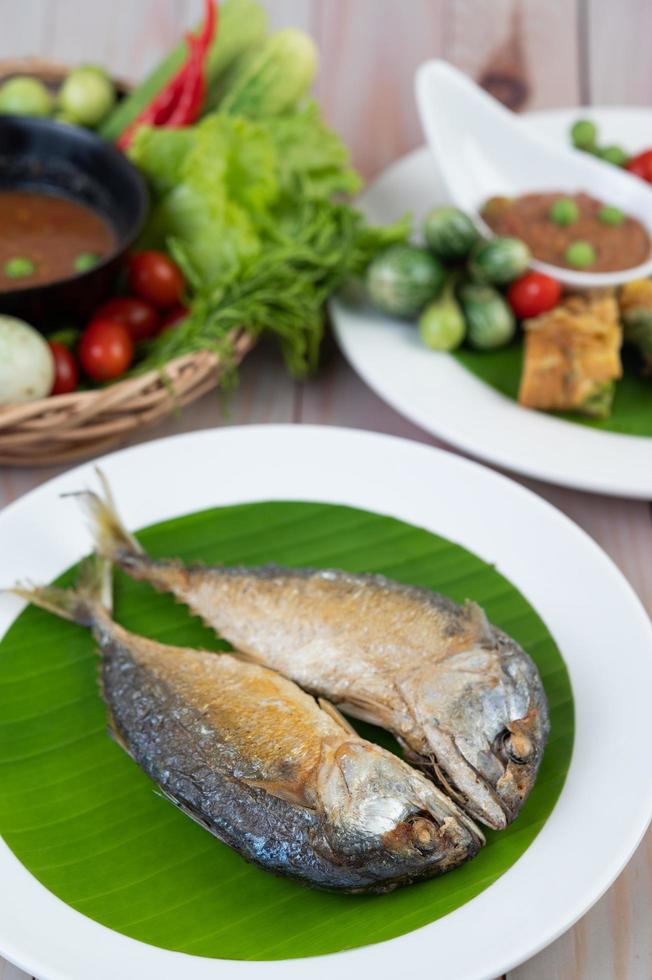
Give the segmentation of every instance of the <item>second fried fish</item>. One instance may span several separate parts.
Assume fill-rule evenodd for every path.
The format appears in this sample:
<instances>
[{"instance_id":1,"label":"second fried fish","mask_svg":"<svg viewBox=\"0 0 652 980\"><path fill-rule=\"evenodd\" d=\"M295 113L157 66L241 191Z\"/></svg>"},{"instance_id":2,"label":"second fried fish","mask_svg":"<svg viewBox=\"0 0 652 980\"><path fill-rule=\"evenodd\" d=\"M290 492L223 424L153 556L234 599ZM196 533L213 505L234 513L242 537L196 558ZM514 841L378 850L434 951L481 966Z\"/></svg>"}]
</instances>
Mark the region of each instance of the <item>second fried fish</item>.
<instances>
[{"instance_id":1,"label":"second fried fish","mask_svg":"<svg viewBox=\"0 0 652 980\"><path fill-rule=\"evenodd\" d=\"M134 578L147 581L157 589L169 591L244 654L296 681L301 687L338 705L343 711L386 728L398 738L411 761L423 767L473 817L496 829L503 828L517 816L536 778L549 729L547 703L541 679L533 661L513 639L489 623L482 609L471 601L460 605L437 593L374 575L354 575L344 571L263 567L185 566L181 561L151 559L121 524L107 490L107 501L90 492L79 495L90 513L98 550Z\"/></svg>"}]
</instances>

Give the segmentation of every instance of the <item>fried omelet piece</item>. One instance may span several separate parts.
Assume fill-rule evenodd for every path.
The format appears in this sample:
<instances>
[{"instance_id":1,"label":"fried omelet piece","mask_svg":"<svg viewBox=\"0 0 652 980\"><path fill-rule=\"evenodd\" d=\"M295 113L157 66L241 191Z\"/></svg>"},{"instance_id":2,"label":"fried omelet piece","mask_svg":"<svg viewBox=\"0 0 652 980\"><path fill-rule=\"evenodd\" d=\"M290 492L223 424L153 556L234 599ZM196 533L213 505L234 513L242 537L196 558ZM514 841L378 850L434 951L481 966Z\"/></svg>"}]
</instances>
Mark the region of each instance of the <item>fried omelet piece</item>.
<instances>
[{"instance_id":1,"label":"fried omelet piece","mask_svg":"<svg viewBox=\"0 0 652 980\"><path fill-rule=\"evenodd\" d=\"M573 411L596 417L607 417L611 409L616 379L622 376L620 352L622 337L618 306L613 290L595 290L566 295L557 308L524 322L525 338L524 364L518 399L521 404L536 409Z\"/></svg>"}]
</instances>

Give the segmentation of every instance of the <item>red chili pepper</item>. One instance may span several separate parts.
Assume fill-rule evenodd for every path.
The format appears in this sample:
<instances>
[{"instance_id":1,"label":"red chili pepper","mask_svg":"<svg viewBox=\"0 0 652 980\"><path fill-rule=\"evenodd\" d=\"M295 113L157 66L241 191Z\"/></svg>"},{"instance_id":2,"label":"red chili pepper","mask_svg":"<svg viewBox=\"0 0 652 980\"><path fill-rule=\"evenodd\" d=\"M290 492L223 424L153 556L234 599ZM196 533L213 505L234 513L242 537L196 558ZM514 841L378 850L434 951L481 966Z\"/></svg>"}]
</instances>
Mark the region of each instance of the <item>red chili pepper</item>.
<instances>
[{"instance_id":1,"label":"red chili pepper","mask_svg":"<svg viewBox=\"0 0 652 980\"><path fill-rule=\"evenodd\" d=\"M191 51L187 66L187 72L176 102L164 124L165 126L176 127L187 125L197 118L203 100L204 90L204 81L202 69L204 53L199 44L195 43L190 34L187 39Z\"/></svg>"},{"instance_id":2,"label":"red chili pepper","mask_svg":"<svg viewBox=\"0 0 652 980\"><path fill-rule=\"evenodd\" d=\"M178 127L189 125L197 119L201 110L205 89L205 60L217 28L217 5L211 0L205 0L205 16L202 28L198 35L187 34L188 54L186 59L172 79L157 94L119 138L116 145L125 150L130 144L138 128L143 125Z\"/></svg>"}]
</instances>

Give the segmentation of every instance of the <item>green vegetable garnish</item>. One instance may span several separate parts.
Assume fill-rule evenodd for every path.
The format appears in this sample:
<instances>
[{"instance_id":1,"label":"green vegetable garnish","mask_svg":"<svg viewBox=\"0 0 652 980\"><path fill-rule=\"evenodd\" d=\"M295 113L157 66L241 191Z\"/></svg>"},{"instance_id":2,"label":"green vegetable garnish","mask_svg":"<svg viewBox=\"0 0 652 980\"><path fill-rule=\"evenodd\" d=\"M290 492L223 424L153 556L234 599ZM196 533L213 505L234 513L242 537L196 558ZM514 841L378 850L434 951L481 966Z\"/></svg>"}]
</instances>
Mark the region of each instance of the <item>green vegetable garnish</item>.
<instances>
[{"instance_id":1,"label":"green vegetable garnish","mask_svg":"<svg viewBox=\"0 0 652 980\"><path fill-rule=\"evenodd\" d=\"M52 110L53 100L51 94L45 85L37 78L29 76L16 76L3 83L0 87L0 113L34 116L49 116Z\"/></svg>"},{"instance_id":2,"label":"green vegetable garnish","mask_svg":"<svg viewBox=\"0 0 652 980\"><path fill-rule=\"evenodd\" d=\"M101 261L101 257L97 253L89 252L83 252L76 256L74 260L74 268L76 272L84 272L93 268Z\"/></svg>"},{"instance_id":3,"label":"green vegetable garnish","mask_svg":"<svg viewBox=\"0 0 652 980\"><path fill-rule=\"evenodd\" d=\"M571 138L574 146L579 149L586 150L591 148L595 145L597 138L597 128L595 124L589 120L581 119L575 122L571 129Z\"/></svg>"},{"instance_id":4,"label":"green vegetable garnish","mask_svg":"<svg viewBox=\"0 0 652 980\"><path fill-rule=\"evenodd\" d=\"M92 65L76 67L69 72L58 93L58 105L66 120L85 126L95 126L105 118L115 102L115 90L112 80L102 68Z\"/></svg>"},{"instance_id":5,"label":"green vegetable garnish","mask_svg":"<svg viewBox=\"0 0 652 980\"><path fill-rule=\"evenodd\" d=\"M366 226L362 215L347 205L324 200L316 201L301 199L278 211L276 226L263 252L244 261L232 281L220 288L197 284L189 316L148 343L146 356L134 370L139 373L155 367L162 368L171 358L203 349L211 349L225 357L228 366L231 349L228 333L244 325L254 334L271 333L280 341L287 367L294 376L302 377L315 368L323 329L325 299L351 277L361 275L374 257L392 243L404 240L410 230L406 218L389 226L375 228ZM195 273L188 261L188 250L180 244L173 249L174 259L182 266L187 277ZM235 381L234 369L227 379L227 383Z\"/></svg>"},{"instance_id":6,"label":"green vegetable garnish","mask_svg":"<svg viewBox=\"0 0 652 980\"><path fill-rule=\"evenodd\" d=\"M392 246L377 256L369 266L366 276L366 287L371 302L379 309L392 316L411 318L417 316L425 306L439 295L445 279L445 272L438 259L422 248L415 245L401 243Z\"/></svg>"},{"instance_id":7,"label":"green vegetable garnish","mask_svg":"<svg viewBox=\"0 0 652 980\"><path fill-rule=\"evenodd\" d=\"M61 327L47 335L48 341L58 342L69 349L74 350L81 335L81 330L75 327L70 326L68 327Z\"/></svg>"},{"instance_id":8,"label":"green vegetable garnish","mask_svg":"<svg viewBox=\"0 0 652 980\"><path fill-rule=\"evenodd\" d=\"M564 254L565 261L569 264L577 268L587 268L595 263L596 259L596 254L594 246L590 243L582 240L578 240L569 245Z\"/></svg>"},{"instance_id":9,"label":"green vegetable garnish","mask_svg":"<svg viewBox=\"0 0 652 980\"><path fill-rule=\"evenodd\" d=\"M310 36L303 31L295 28L286 28L270 34L255 51L237 60L229 76L227 89L218 104L221 111L234 115L243 115L253 119L262 119L281 114L295 108L305 96L313 82L317 67L317 53L315 45Z\"/></svg>"},{"instance_id":10,"label":"green vegetable garnish","mask_svg":"<svg viewBox=\"0 0 652 980\"><path fill-rule=\"evenodd\" d=\"M625 218L624 213L618 208L614 206L603 206L598 213L598 217L601 222L608 225L617 226L622 224Z\"/></svg>"},{"instance_id":11,"label":"green vegetable garnish","mask_svg":"<svg viewBox=\"0 0 652 980\"><path fill-rule=\"evenodd\" d=\"M429 304L423 311L418 322L420 336L426 346L432 350L445 351L453 350L460 346L464 339L466 331L466 323L461 308L454 295L455 276L451 276L445 285L440 297Z\"/></svg>"},{"instance_id":12,"label":"green vegetable garnish","mask_svg":"<svg viewBox=\"0 0 652 980\"><path fill-rule=\"evenodd\" d=\"M480 350L493 350L504 346L512 340L516 329L516 321L513 311L501 293L487 285L476 283L466 283L459 289L459 299L466 322L467 330L467 341L471 347Z\"/></svg>"},{"instance_id":13,"label":"green vegetable garnish","mask_svg":"<svg viewBox=\"0 0 652 980\"><path fill-rule=\"evenodd\" d=\"M33 274L35 270L35 265L28 257L13 257L6 262L4 266L4 272L6 276L13 279L17 279L29 276Z\"/></svg>"},{"instance_id":14,"label":"green vegetable garnish","mask_svg":"<svg viewBox=\"0 0 652 980\"><path fill-rule=\"evenodd\" d=\"M267 21L266 11L257 0L227 0L219 6L219 25L209 53L206 65L206 94L204 102L205 108L212 108L225 88L225 77L237 59L253 52L265 36ZM183 39L157 66L144 81L119 103L102 123L99 132L105 139L113 141L122 133L152 99L171 79L187 57L187 44Z\"/></svg>"},{"instance_id":15,"label":"green vegetable garnish","mask_svg":"<svg viewBox=\"0 0 652 980\"><path fill-rule=\"evenodd\" d=\"M615 393L615 382L612 380L604 382L595 382L594 386L577 409L582 414L595 418L608 418L611 412Z\"/></svg>"},{"instance_id":16,"label":"green vegetable garnish","mask_svg":"<svg viewBox=\"0 0 652 980\"><path fill-rule=\"evenodd\" d=\"M454 262L464 260L478 241L480 236L470 217L460 210L451 206L443 206L434 209L427 214L423 223L423 234L428 247L436 257L446 262Z\"/></svg>"},{"instance_id":17,"label":"green vegetable garnish","mask_svg":"<svg viewBox=\"0 0 652 980\"><path fill-rule=\"evenodd\" d=\"M628 154L620 147L616 145L611 145L598 150L598 154L600 158L614 165L622 167L626 164L629 158Z\"/></svg>"},{"instance_id":18,"label":"green vegetable garnish","mask_svg":"<svg viewBox=\"0 0 652 980\"><path fill-rule=\"evenodd\" d=\"M178 129L140 128L128 152L149 183L153 205L139 248L167 248L184 272L191 297L189 317L151 341L136 371L163 366L171 357L209 347L229 357L230 332L243 326L254 333L273 332L280 339L289 369L296 375L304 374L315 364L323 325L323 301L352 276L360 276L378 253L407 237L410 222L402 221L385 228L369 228L361 214L333 197L359 187L359 177L350 166L346 147L325 126L313 101L292 112L256 121L220 112L206 115L199 124Z\"/></svg>"},{"instance_id":19,"label":"green vegetable garnish","mask_svg":"<svg viewBox=\"0 0 652 980\"><path fill-rule=\"evenodd\" d=\"M510 237L497 236L487 241L481 242L472 250L468 263L468 270L475 281L500 285L505 285L522 275L529 267L531 256L529 249L525 243L518 239Z\"/></svg>"},{"instance_id":20,"label":"green vegetable garnish","mask_svg":"<svg viewBox=\"0 0 652 980\"><path fill-rule=\"evenodd\" d=\"M278 209L297 205L301 198L318 199L342 192L349 193L359 187L359 178L349 165L348 153L338 137L323 125L316 104L311 102L296 113L254 121L213 112L195 126L173 129L141 127L128 153L150 183L154 203L141 243L142 247L165 247L170 238L181 244L194 271L193 278L202 284L230 282L242 261L260 253L274 230Z\"/></svg>"},{"instance_id":21,"label":"green vegetable garnish","mask_svg":"<svg viewBox=\"0 0 652 980\"><path fill-rule=\"evenodd\" d=\"M576 223L579 217L579 209L577 203L570 198L558 198L552 205L549 212L549 215L552 221L561 226L568 226Z\"/></svg>"}]
</instances>

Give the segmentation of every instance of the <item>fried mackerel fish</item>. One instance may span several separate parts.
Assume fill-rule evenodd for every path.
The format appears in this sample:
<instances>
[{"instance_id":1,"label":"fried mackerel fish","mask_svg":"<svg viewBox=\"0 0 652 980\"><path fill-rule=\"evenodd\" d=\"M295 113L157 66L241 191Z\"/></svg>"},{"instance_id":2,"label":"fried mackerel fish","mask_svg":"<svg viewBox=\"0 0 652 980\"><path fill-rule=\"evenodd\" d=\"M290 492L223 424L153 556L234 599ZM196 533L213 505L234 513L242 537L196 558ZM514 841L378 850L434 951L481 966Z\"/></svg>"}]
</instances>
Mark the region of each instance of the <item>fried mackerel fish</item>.
<instances>
[{"instance_id":1,"label":"fried mackerel fish","mask_svg":"<svg viewBox=\"0 0 652 980\"><path fill-rule=\"evenodd\" d=\"M33 603L92 630L101 656L101 690L108 709L110 732L175 805L248 860L271 872L300 879L327 890L383 892L410 881L437 876L472 858L484 843L481 832L430 780L387 751L359 737L330 704L321 703L275 672L234 656L168 646L133 634L115 623L98 599L99 577L96 570L77 590L17 587L15 591Z\"/></svg>"},{"instance_id":2,"label":"fried mackerel fish","mask_svg":"<svg viewBox=\"0 0 652 980\"><path fill-rule=\"evenodd\" d=\"M462 606L427 589L403 585L378 575L354 575L343 571L261 567L184 566L180 561L151 559L120 522L107 489L107 502L89 492L78 495L90 513L97 549L131 576L171 592L242 653L296 681L303 688L336 704L346 713L382 726L397 737L411 762L423 767L469 814L493 828L502 829L516 817L535 780L549 729L547 703L537 667L514 640L491 625L480 607L469 601Z\"/></svg>"}]
</instances>

